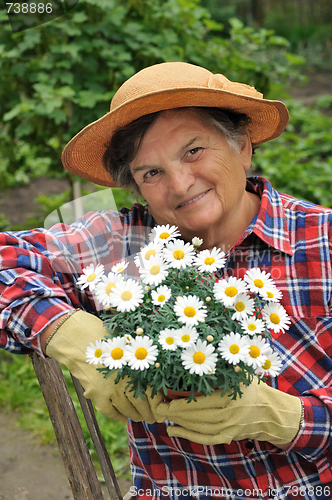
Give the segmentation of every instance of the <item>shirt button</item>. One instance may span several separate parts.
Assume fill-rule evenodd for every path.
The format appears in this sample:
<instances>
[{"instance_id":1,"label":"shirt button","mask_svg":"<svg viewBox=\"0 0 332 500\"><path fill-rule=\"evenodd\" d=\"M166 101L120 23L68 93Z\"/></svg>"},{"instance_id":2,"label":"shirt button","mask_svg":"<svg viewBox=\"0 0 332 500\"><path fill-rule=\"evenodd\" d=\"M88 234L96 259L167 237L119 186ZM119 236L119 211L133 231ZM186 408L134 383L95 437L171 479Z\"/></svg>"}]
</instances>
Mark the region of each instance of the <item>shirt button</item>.
<instances>
[{"instance_id":1,"label":"shirt button","mask_svg":"<svg viewBox=\"0 0 332 500\"><path fill-rule=\"evenodd\" d=\"M245 445L245 446L248 450L252 450L254 447L255 446L253 442L252 441L248 441Z\"/></svg>"},{"instance_id":2,"label":"shirt button","mask_svg":"<svg viewBox=\"0 0 332 500\"><path fill-rule=\"evenodd\" d=\"M31 328L26 328L24 332L25 337L29 337L30 336L32 331Z\"/></svg>"}]
</instances>

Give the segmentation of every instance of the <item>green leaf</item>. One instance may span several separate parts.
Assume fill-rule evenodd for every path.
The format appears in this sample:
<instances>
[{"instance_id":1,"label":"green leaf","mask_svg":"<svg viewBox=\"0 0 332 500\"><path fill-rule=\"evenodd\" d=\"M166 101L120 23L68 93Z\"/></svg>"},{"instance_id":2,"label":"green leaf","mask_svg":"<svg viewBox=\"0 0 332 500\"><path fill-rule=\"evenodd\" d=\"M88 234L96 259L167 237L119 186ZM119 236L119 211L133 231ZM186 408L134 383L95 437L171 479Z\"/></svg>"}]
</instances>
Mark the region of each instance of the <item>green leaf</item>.
<instances>
[{"instance_id":1,"label":"green leaf","mask_svg":"<svg viewBox=\"0 0 332 500\"><path fill-rule=\"evenodd\" d=\"M299 65L304 63L305 61L303 57L290 53L285 53L286 57L289 62L294 65Z\"/></svg>"},{"instance_id":2,"label":"green leaf","mask_svg":"<svg viewBox=\"0 0 332 500\"><path fill-rule=\"evenodd\" d=\"M240 19L236 18L231 18L230 20L229 18L229 23L231 26L233 30L239 30L243 29L244 25L242 21Z\"/></svg>"},{"instance_id":3,"label":"green leaf","mask_svg":"<svg viewBox=\"0 0 332 500\"><path fill-rule=\"evenodd\" d=\"M284 37L273 35L275 36L271 36L268 38L268 42L270 45L287 46L285 47L290 46L290 42L286 39Z\"/></svg>"}]
</instances>

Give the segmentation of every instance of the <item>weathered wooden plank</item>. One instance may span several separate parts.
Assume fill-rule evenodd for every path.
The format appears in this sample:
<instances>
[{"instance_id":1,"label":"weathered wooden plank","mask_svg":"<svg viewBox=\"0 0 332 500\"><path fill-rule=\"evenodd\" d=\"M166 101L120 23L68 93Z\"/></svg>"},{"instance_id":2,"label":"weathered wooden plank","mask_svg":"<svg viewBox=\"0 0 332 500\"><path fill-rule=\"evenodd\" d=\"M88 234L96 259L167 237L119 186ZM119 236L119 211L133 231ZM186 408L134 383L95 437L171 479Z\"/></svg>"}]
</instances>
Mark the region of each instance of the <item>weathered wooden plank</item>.
<instances>
[{"instance_id":1,"label":"weathered wooden plank","mask_svg":"<svg viewBox=\"0 0 332 500\"><path fill-rule=\"evenodd\" d=\"M59 364L56 360L50 359L45 360L36 354L32 354L31 358L51 419L69 481L73 494L75 500L104 500L100 486L78 418L66 384Z\"/></svg>"},{"instance_id":2,"label":"weathered wooden plank","mask_svg":"<svg viewBox=\"0 0 332 500\"><path fill-rule=\"evenodd\" d=\"M88 428L90 435L92 439L108 490L111 500L122 500L122 496L115 474L112 464L99 428L91 401L86 399L83 394L84 390L78 379L72 376L73 381L80 403Z\"/></svg>"}]
</instances>

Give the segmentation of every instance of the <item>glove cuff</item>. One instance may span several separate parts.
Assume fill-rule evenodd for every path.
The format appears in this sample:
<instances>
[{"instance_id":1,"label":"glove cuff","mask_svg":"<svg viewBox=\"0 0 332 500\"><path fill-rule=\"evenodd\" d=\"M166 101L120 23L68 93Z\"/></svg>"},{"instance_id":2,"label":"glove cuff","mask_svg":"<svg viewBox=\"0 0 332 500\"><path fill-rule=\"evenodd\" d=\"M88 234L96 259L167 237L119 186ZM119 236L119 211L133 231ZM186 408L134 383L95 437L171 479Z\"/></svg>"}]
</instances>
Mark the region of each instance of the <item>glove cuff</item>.
<instances>
[{"instance_id":1,"label":"glove cuff","mask_svg":"<svg viewBox=\"0 0 332 500\"><path fill-rule=\"evenodd\" d=\"M107 333L104 327L101 319L89 313L79 310L75 310L75 313L66 316L62 324L58 324L53 332L46 348L46 354L63 364L71 371L70 366L80 361L86 363L86 349L90 342L103 339Z\"/></svg>"}]
</instances>

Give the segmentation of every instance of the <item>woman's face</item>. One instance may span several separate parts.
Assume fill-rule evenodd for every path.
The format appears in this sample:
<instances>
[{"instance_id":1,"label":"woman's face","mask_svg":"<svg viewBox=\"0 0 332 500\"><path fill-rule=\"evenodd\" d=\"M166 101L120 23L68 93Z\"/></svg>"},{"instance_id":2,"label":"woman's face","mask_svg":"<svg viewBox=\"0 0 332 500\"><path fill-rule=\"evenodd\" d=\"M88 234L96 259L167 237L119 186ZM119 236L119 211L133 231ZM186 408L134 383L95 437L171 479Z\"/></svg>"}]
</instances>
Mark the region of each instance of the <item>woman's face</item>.
<instances>
[{"instance_id":1,"label":"woman's face","mask_svg":"<svg viewBox=\"0 0 332 500\"><path fill-rule=\"evenodd\" d=\"M149 206L149 210L158 224L170 224L178 226L183 237L190 240L193 236L208 237L209 241L220 237L221 231L234 231L235 221L241 218L242 212L246 209L245 172L251 165L251 144L248 136L244 135L240 142L239 152L233 151L224 137L216 128L207 124L191 110L171 110L161 113L154 124L145 135L138 152L131 164L131 169L133 176Z\"/></svg>"}]
</instances>

